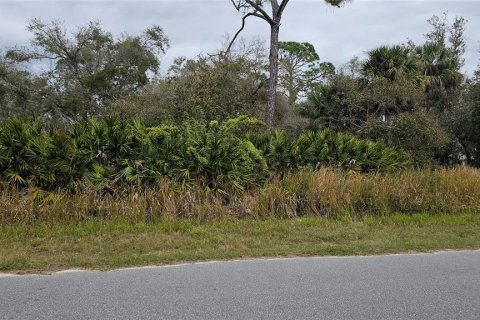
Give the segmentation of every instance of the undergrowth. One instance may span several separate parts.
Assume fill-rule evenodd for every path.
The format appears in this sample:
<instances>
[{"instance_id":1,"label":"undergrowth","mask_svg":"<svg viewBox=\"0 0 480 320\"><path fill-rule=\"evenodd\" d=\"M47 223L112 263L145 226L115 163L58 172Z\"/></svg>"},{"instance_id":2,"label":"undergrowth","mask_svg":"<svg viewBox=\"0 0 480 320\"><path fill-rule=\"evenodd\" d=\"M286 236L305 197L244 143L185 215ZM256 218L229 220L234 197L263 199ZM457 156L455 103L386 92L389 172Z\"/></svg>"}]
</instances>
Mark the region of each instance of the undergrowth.
<instances>
[{"instance_id":1,"label":"undergrowth","mask_svg":"<svg viewBox=\"0 0 480 320\"><path fill-rule=\"evenodd\" d=\"M236 194L261 186L275 176L303 168L335 167L357 172L393 172L409 166L402 153L380 142L362 140L352 136L326 130L316 133L306 132L296 138L290 138L280 131L269 134L256 133L255 128L262 124L258 119L243 116L220 123L213 121L208 123L187 121L179 126L163 124L150 128L139 120L126 121L113 117L100 119L92 118L74 123L69 130L61 130L49 127L40 119L11 119L0 124L0 183L21 190L35 188L47 191L64 190L75 192L93 188L108 193L120 189L158 189L165 179L180 186L199 184L217 193Z\"/></svg>"},{"instance_id":2,"label":"undergrowth","mask_svg":"<svg viewBox=\"0 0 480 320\"><path fill-rule=\"evenodd\" d=\"M228 195L212 191L199 183L181 187L165 180L154 187L143 189L130 189L115 193L107 194L91 189L76 193L64 192L49 192L36 188L30 188L25 191L5 190L0 193L0 222L8 224L18 223L31 224L38 222L79 221L86 221L93 218L102 221L120 218L133 222L146 222L167 219L184 219L200 221L229 217L250 217L262 219L270 217L289 218L303 216L318 216L345 219L367 216L386 216L399 213L406 214L422 213L429 214L475 214L480 212L480 171L472 168L441 169L435 170L409 170L388 174L364 174L324 168L316 171L306 169L276 177L264 186L238 194Z\"/></svg>"}]
</instances>

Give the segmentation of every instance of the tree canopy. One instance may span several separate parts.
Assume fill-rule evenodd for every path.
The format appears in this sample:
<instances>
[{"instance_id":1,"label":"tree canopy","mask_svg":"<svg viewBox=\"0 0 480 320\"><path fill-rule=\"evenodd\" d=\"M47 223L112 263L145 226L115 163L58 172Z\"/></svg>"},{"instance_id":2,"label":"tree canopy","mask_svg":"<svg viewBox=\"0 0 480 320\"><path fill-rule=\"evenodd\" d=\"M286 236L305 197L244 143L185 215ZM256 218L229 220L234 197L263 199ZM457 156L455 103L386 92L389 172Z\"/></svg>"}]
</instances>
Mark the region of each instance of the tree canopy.
<instances>
[{"instance_id":1,"label":"tree canopy","mask_svg":"<svg viewBox=\"0 0 480 320\"><path fill-rule=\"evenodd\" d=\"M279 42L280 57L279 60L279 88L287 95L289 104L293 106L297 102L299 97L303 97L312 88L327 77L335 74L335 68L333 64L329 62L320 62L320 58L313 45L307 42L301 43L291 41L287 42Z\"/></svg>"},{"instance_id":2,"label":"tree canopy","mask_svg":"<svg viewBox=\"0 0 480 320\"><path fill-rule=\"evenodd\" d=\"M159 55L165 52L168 47L168 39L160 26L154 26L144 31L142 35L136 36L124 35L117 39L110 33L103 30L99 22L91 22L87 25L70 34L66 30L63 24L58 21L47 23L34 18L26 27L33 35L30 48L18 48L10 50L6 53L6 58L10 61L21 64L32 61L42 61L46 69L41 76L47 78L53 93L49 102L50 109L58 111L71 118L80 117L100 111L107 101L134 93L149 83L149 73L157 73L159 69Z\"/></svg>"},{"instance_id":3,"label":"tree canopy","mask_svg":"<svg viewBox=\"0 0 480 320\"><path fill-rule=\"evenodd\" d=\"M280 3L276 0L230 0L237 11L242 12L242 25L233 38L231 44L235 41L239 34L245 28L245 22L248 17L253 16L261 19L268 23L270 27L270 43L269 66L269 75L268 90L266 112L266 120L267 130L272 131L276 104L276 97L278 81L279 47L279 35L282 16L289 0L282 0ZM338 7L349 0L323 0L328 4ZM265 4L269 3L271 14L269 14Z\"/></svg>"}]
</instances>

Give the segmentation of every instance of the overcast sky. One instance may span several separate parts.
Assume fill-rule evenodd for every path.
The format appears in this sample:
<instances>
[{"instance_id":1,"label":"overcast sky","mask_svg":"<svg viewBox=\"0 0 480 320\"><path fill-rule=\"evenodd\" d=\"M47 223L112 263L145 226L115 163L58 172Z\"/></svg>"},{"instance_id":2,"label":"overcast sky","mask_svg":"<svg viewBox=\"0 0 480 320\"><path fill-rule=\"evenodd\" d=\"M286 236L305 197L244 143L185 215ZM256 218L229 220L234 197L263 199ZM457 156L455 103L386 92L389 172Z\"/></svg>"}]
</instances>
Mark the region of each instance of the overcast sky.
<instances>
[{"instance_id":1,"label":"overcast sky","mask_svg":"<svg viewBox=\"0 0 480 320\"><path fill-rule=\"evenodd\" d=\"M456 16L462 16L468 20L466 31L467 48L465 69L470 75L477 66L479 61L480 21L480 0L469 1L391 0L355 0L339 9L334 9L325 5L322 0L291 0L284 14L280 37L284 41L310 42L314 45L322 60L332 62L339 67L355 55L363 56L366 51L380 45L404 42L409 39L419 43L423 41L423 35L430 29L426 20L435 14L440 15L447 10L451 21ZM226 35L233 35L240 25L241 17L234 9L229 0L186 0L124 1L0 1L0 48L11 47L15 45L26 45L31 37L25 29L26 22L33 18L40 18L44 20L58 19L64 21L67 27L73 29L92 20L99 20L105 29L118 35L124 32L135 34L154 24L160 25L170 39L171 47L162 62L164 68L170 64L176 56L193 57L200 53L211 52L220 46ZM247 23L243 35L247 40L256 36L268 40L268 24L258 19L252 18Z\"/></svg>"}]
</instances>

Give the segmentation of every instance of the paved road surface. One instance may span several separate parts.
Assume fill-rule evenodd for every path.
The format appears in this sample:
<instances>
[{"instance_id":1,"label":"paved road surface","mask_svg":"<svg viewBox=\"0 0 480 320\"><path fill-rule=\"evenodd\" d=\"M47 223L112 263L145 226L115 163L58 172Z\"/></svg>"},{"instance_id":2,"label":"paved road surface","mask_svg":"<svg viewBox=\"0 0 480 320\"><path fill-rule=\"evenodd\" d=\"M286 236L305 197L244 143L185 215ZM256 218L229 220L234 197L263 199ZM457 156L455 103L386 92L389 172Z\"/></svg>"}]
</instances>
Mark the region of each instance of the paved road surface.
<instances>
[{"instance_id":1,"label":"paved road surface","mask_svg":"<svg viewBox=\"0 0 480 320\"><path fill-rule=\"evenodd\" d=\"M45 276L0 276L0 319L240 319L469 319L480 320L480 251L446 252L430 254L334 258L336 257L237 261L136 269L117 270L109 272L68 272Z\"/></svg>"}]
</instances>

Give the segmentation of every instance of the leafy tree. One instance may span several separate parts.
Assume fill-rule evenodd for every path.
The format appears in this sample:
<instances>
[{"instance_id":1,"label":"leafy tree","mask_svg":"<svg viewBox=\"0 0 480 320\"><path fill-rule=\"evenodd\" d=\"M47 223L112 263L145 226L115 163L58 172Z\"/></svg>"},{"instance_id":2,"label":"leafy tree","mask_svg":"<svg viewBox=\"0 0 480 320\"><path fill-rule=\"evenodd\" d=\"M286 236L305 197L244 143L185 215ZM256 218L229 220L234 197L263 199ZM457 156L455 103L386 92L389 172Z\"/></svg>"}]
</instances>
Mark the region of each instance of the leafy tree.
<instances>
[{"instance_id":1,"label":"leafy tree","mask_svg":"<svg viewBox=\"0 0 480 320\"><path fill-rule=\"evenodd\" d=\"M307 100L302 106L301 113L313 120L312 125L314 129L330 128L339 131L343 131L361 135L367 123L391 123L399 113L417 110L423 106L424 95L423 89L411 81L399 80L392 81L382 77L367 80L339 74L335 76L327 83L320 85L309 93Z\"/></svg>"},{"instance_id":2,"label":"leafy tree","mask_svg":"<svg viewBox=\"0 0 480 320\"><path fill-rule=\"evenodd\" d=\"M280 3L276 0L230 0L236 10L243 13L242 21L242 25L233 38L231 44L233 43L244 28L245 24L247 18L253 16L261 19L268 23L270 27L270 43L269 66L269 77L267 101L266 114L266 124L268 132L272 130L275 111L275 102L277 89L278 79L279 53L279 35L282 16L289 0L282 0ZM326 3L339 7L347 0L325 0ZM269 3L271 14L268 13L265 4ZM226 50L228 54L230 46Z\"/></svg>"},{"instance_id":3,"label":"leafy tree","mask_svg":"<svg viewBox=\"0 0 480 320\"><path fill-rule=\"evenodd\" d=\"M436 162L450 162L460 153L466 155L471 163L477 158L475 136L478 131L475 124L477 114L474 81L467 85L464 91L462 69L465 46L464 34L466 20L458 16L450 25L445 14L441 17L434 16L428 21L432 27L431 31L425 35L426 42L418 46L412 43L390 46L382 46L369 51L366 60L362 62L355 59L337 75L310 92L307 101L302 104L302 113L312 119L312 128L316 130L326 128L354 133L359 136L376 140L380 139L398 147L408 153L412 161L420 166L428 165Z\"/></svg>"},{"instance_id":4,"label":"leafy tree","mask_svg":"<svg viewBox=\"0 0 480 320\"><path fill-rule=\"evenodd\" d=\"M319 130L319 129L330 128L336 131L344 131L354 133L358 130L364 120L364 111L361 105L362 97L361 87L362 85L358 80L352 77L339 74L326 83L318 86L309 93L305 102L301 104L301 113L312 120L312 129Z\"/></svg>"},{"instance_id":5,"label":"leafy tree","mask_svg":"<svg viewBox=\"0 0 480 320\"><path fill-rule=\"evenodd\" d=\"M282 91L286 93L290 105L294 105L298 100L298 98L304 95L312 88L323 79L335 73L335 68L332 63L326 62L320 63L320 59L315 50L314 46L307 42L301 43L289 41L291 42L279 42L279 86Z\"/></svg>"},{"instance_id":6,"label":"leafy tree","mask_svg":"<svg viewBox=\"0 0 480 320\"><path fill-rule=\"evenodd\" d=\"M463 75L458 69L456 59L452 51L443 47L436 43L427 43L422 46L417 48L417 52L421 60L422 66L422 70L424 77L425 89L427 96L429 108L440 112L447 108L451 107L453 103L452 99L459 88L463 80Z\"/></svg>"},{"instance_id":7,"label":"leafy tree","mask_svg":"<svg viewBox=\"0 0 480 320\"><path fill-rule=\"evenodd\" d=\"M265 99L265 77L263 71L263 59L256 54L261 54L250 48L253 52L240 52L235 56L228 59L222 59L217 56L200 56L196 59L177 58L171 67L166 77L159 80L158 83L147 86L143 91L112 103L108 108L115 113L119 112L129 118L139 116L151 123L157 123L166 119L180 124L185 118L211 120L221 120L245 114L259 117L263 117L262 109Z\"/></svg>"},{"instance_id":8,"label":"leafy tree","mask_svg":"<svg viewBox=\"0 0 480 320\"><path fill-rule=\"evenodd\" d=\"M441 120L443 125L450 134L456 143L452 147L450 151L451 161L457 162L460 158L464 157L465 162L470 165L480 166L480 82L477 77L468 82L462 94L462 100L456 104L449 110L442 114Z\"/></svg>"},{"instance_id":9,"label":"leafy tree","mask_svg":"<svg viewBox=\"0 0 480 320\"><path fill-rule=\"evenodd\" d=\"M409 156L412 163L419 167L428 166L434 164L450 142L449 136L432 115L422 110L416 110L412 112L405 112L398 114L390 123L380 122L370 122L365 124L362 136L372 139L386 141L389 145L394 146L406 152Z\"/></svg>"},{"instance_id":10,"label":"leafy tree","mask_svg":"<svg viewBox=\"0 0 480 320\"><path fill-rule=\"evenodd\" d=\"M20 115L38 113L42 112L47 100L51 93L48 87L47 79L36 76L25 70L20 70L13 64L5 59L0 59L0 118L7 118L16 115Z\"/></svg>"},{"instance_id":11,"label":"leafy tree","mask_svg":"<svg viewBox=\"0 0 480 320\"><path fill-rule=\"evenodd\" d=\"M434 43L444 48L448 48L453 54L457 69L460 69L464 64L464 60L462 56L465 52L465 47L466 43L464 38L465 26L467 22L463 17L456 17L450 26L448 22L448 14L445 12L440 16L433 15L427 22L432 26L432 30L424 35L428 43Z\"/></svg>"},{"instance_id":12,"label":"leafy tree","mask_svg":"<svg viewBox=\"0 0 480 320\"><path fill-rule=\"evenodd\" d=\"M302 106L302 113L312 119L311 128L316 130L328 128L338 131L352 133L359 137L375 140L381 140L406 152L412 162L419 166L429 165L435 162L449 142L449 137L433 115L425 112L424 107L425 94L423 87L412 81L401 79L393 80L383 77L375 77L371 79L357 78L340 74L335 76L327 83L319 86L310 93L307 100Z\"/></svg>"},{"instance_id":13,"label":"leafy tree","mask_svg":"<svg viewBox=\"0 0 480 320\"><path fill-rule=\"evenodd\" d=\"M405 44L390 46L381 46L368 52L368 56L362 67L362 75L367 78L376 77L382 77L391 81L401 79L412 81L424 87L427 100L427 107L440 112L452 106L458 95L458 91L463 80L463 76L460 70L464 61L462 57L465 50L465 44L464 33L466 20L461 17L457 17L450 26L446 12L442 17L434 16L428 20L433 29L425 35L426 43L417 46L412 42Z\"/></svg>"},{"instance_id":14,"label":"leafy tree","mask_svg":"<svg viewBox=\"0 0 480 320\"><path fill-rule=\"evenodd\" d=\"M6 56L12 61L19 63L38 61L45 64L47 60L51 68L42 75L48 80L56 94L52 105L70 118L74 118L97 113L104 106L107 101L130 94L141 89L149 83L148 73L157 73L159 68L159 54L164 53L168 46L168 40L159 26L154 26L148 29L140 36L123 35L120 39L115 39L113 35L103 30L98 22L92 22L69 35L62 24L57 21L46 23L34 18L26 27L33 35L30 49L14 49L9 51Z\"/></svg>"}]
</instances>

